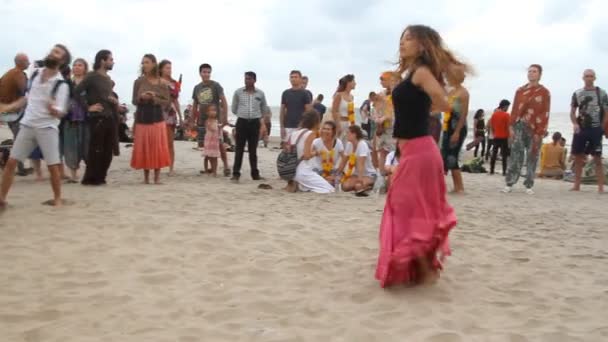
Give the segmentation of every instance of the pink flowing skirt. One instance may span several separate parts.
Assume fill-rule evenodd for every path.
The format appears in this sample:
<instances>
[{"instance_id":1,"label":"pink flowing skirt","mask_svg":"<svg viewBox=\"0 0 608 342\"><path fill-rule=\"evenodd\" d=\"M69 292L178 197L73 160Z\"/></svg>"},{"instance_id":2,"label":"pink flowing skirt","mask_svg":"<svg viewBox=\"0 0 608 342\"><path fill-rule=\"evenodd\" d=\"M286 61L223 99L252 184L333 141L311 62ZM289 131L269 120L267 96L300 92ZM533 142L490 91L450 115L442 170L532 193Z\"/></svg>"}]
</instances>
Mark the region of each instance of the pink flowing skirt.
<instances>
[{"instance_id":1,"label":"pink flowing skirt","mask_svg":"<svg viewBox=\"0 0 608 342\"><path fill-rule=\"evenodd\" d=\"M457 221L453 208L447 203L442 156L432 136L425 136L401 144L401 158L387 197L380 230L380 250L375 277L379 280L382 287L413 282L419 277L415 260L421 258L429 258L429 263L436 271L442 268L441 262L450 252L448 237L449 231L456 225Z\"/></svg>"},{"instance_id":2,"label":"pink flowing skirt","mask_svg":"<svg viewBox=\"0 0 608 342\"><path fill-rule=\"evenodd\" d=\"M133 149L131 161L131 167L138 170L140 169L149 170L159 169L170 166L170 157L168 148L166 123L164 121L152 124L136 124Z\"/></svg>"}]
</instances>

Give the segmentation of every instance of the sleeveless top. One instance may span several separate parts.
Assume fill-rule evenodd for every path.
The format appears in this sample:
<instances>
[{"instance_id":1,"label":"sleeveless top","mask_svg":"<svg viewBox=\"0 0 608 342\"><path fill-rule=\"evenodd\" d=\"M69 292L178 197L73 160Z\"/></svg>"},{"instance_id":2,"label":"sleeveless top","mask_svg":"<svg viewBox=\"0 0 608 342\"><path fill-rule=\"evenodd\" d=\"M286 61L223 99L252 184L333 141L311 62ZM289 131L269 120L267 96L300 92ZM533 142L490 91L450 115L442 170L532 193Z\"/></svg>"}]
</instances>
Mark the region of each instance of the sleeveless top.
<instances>
[{"instance_id":1,"label":"sleeveless top","mask_svg":"<svg viewBox=\"0 0 608 342\"><path fill-rule=\"evenodd\" d=\"M297 129L299 130L293 132L290 137L290 144L295 144L297 140L296 150L298 158L300 158L303 156L305 145L305 143L307 139L313 132L307 129L303 128L301 129Z\"/></svg>"},{"instance_id":2,"label":"sleeveless top","mask_svg":"<svg viewBox=\"0 0 608 342\"><path fill-rule=\"evenodd\" d=\"M347 118L348 116L348 105L349 101L347 101L342 97L344 96L339 95L340 97L339 113L341 118Z\"/></svg>"},{"instance_id":3,"label":"sleeveless top","mask_svg":"<svg viewBox=\"0 0 608 342\"><path fill-rule=\"evenodd\" d=\"M444 113L443 132L454 132L459 120L460 120L462 109L462 105L460 97L450 97L449 100L451 107L451 111ZM464 130L466 128L466 124L463 127Z\"/></svg>"},{"instance_id":4,"label":"sleeveless top","mask_svg":"<svg viewBox=\"0 0 608 342\"><path fill-rule=\"evenodd\" d=\"M477 123L475 128L476 134L483 136L485 133L485 122L483 118L479 118L478 120L477 118Z\"/></svg>"},{"instance_id":5,"label":"sleeveless top","mask_svg":"<svg viewBox=\"0 0 608 342\"><path fill-rule=\"evenodd\" d=\"M395 87L392 93L392 99L395 112L395 116L393 136L396 138L411 139L430 135L429 130L429 121L431 105L431 98L420 88L412 83L412 78L415 71L410 73L407 78Z\"/></svg>"}]
</instances>

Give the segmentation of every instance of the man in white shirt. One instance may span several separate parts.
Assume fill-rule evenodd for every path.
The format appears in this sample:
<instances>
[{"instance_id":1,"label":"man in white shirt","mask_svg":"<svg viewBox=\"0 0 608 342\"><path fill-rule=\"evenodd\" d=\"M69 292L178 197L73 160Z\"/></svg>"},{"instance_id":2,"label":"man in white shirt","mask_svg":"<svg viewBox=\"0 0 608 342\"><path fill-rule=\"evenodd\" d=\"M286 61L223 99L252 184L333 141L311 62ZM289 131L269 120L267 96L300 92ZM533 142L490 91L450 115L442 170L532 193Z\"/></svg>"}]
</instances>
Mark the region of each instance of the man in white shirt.
<instances>
[{"instance_id":1,"label":"man in white shirt","mask_svg":"<svg viewBox=\"0 0 608 342\"><path fill-rule=\"evenodd\" d=\"M61 192L61 162L59 150L59 132L58 128L61 118L67 111L69 96L69 86L59 71L63 66L71 64L71 55L64 45L56 44L44 61L44 67L35 72L30 79L29 91L26 96L27 100L23 98L18 100L19 104L27 104L24 115L20 123L20 129L13 146L10 157L2 176L2 183L0 187L0 209L5 208L7 204L6 199L13 182L15 169L18 162L26 160L36 147L40 147L51 176L51 183L54 197L48 204L58 206L62 205Z\"/></svg>"}]
</instances>

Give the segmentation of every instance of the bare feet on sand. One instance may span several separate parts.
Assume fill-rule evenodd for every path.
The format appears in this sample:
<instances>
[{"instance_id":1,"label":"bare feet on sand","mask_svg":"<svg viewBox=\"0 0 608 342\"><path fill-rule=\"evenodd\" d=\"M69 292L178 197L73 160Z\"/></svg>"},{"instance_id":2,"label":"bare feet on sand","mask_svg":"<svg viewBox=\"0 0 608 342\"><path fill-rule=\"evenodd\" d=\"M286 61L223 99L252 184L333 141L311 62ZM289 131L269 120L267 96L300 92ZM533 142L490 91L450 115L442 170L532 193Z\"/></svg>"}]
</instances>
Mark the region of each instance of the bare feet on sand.
<instances>
[{"instance_id":1,"label":"bare feet on sand","mask_svg":"<svg viewBox=\"0 0 608 342\"><path fill-rule=\"evenodd\" d=\"M72 203L64 199L52 199L44 202L41 204L56 207L62 207L62 206L71 204Z\"/></svg>"}]
</instances>

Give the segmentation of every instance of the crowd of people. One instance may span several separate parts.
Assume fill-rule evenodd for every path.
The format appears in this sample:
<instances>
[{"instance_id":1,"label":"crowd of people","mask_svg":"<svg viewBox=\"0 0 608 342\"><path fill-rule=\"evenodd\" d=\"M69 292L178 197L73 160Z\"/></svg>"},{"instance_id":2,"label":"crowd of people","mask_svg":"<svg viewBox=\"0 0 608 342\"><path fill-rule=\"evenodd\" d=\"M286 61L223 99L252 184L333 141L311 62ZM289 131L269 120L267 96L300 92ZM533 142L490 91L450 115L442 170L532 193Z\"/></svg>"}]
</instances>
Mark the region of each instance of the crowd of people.
<instances>
[{"instance_id":1,"label":"crowd of people","mask_svg":"<svg viewBox=\"0 0 608 342\"><path fill-rule=\"evenodd\" d=\"M401 34L399 68L380 74L381 91L371 92L360 107L360 120L356 116L353 92L357 85L353 74L341 77L329 109L323 105L323 94L316 97L307 89L308 78L296 69L289 73L291 87L282 93L279 117L282 151L277 167L290 192L303 191L329 193L341 190L366 197L371 189L385 187L387 195L380 231L380 248L376 276L382 287L405 282L427 283L436 280L444 256L449 255L448 233L456 224L456 215L447 202L445 176L451 172L455 193L463 193L465 189L459 161L468 130L467 123L470 95L463 83L473 69L449 51L436 31L426 26L413 25ZM91 72L86 60L79 58L73 61L67 47L58 43L30 74L25 74L30 62L25 54L17 54L14 67L0 79L0 111L13 130L14 141L2 175L0 206L4 209L15 173L23 175L28 173L22 163L28 159L44 158L49 170L54 197L48 204L59 206L63 204L61 193L62 179L77 183L81 161L86 167L80 182L88 186L104 186L113 157L120 154L119 141L125 137L127 106L120 102L109 74L114 65L112 51L102 50L96 54ZM270 111L264 91L256 87L257 75L251 71L244 73L244 87L236 89L229 104L221 84L211 79L212 67L206 63L199 66L201 82L193 88L191 108L183 117L180 107L181 79L173 79L171 62L146 53L141 60L141 71L133 86L132 103L135 107L131 167L143 171L144 184L161 183L161 169L168 168L170 176L175 172L175 130L189 123L202 155L202 173L217 177L220 160L224 175L239 183L244 154L247 147L252 180L263 180L258 167L257 148L261 139L266 146L271 126ZM562 177L565 163L564 143L560 134L554 134L552 143L540 145L547 133L551 101L549 90L540 84L543 68L534 63L528 69L528 83L516 90L513 103L503 99L486 122L484 110L478 110L473 119L474 141L466 148L475 149L474 155L490 161L490 174L494 174L496 162L500 153L506 193L511 193L526 166L524 185L528 194L532 194L539 157L542 177ZM576 177L573 191L580 190L581 171L587 155L593 155L598 175L602 175L602 137L608 127L608 98L605 91L595 86L595 72L587 69L584 73L584 87L573 94L571 118L575 132L572 147ZM225 131L229 110L238 118L234 127L234 165L229 165ZM603 176L598 178L598 191L603 192Z\"/></svg>"}]
</instances>

